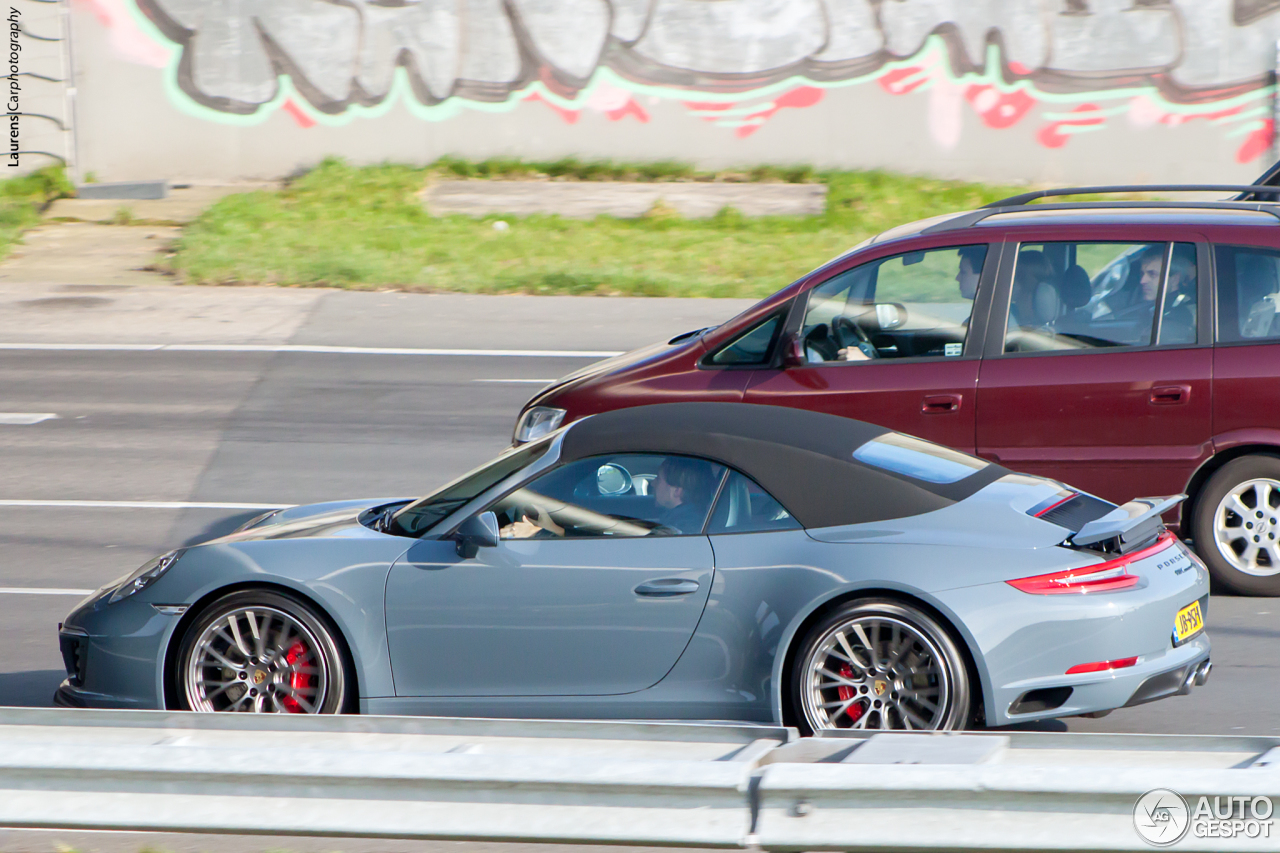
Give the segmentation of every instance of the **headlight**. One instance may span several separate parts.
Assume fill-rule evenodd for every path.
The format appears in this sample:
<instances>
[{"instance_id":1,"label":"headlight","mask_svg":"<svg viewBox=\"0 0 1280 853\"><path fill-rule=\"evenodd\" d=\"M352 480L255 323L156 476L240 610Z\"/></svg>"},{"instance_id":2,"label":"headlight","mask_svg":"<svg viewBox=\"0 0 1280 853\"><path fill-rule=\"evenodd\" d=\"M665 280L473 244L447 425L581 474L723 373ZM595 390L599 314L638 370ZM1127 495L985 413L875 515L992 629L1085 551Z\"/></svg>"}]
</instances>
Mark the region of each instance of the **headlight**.
<instances>
[{"instance_id":1,"label":"headlight","mask_svg":"<svg viewBox=\"0 0 1280 853\"><path fill-rule=\"evenodd\" d=\"M147 587L160 577L170 568L174 565L184 552L182 548L156 558L146 563L128 577L124 581L111 596L108 603L112 604Z\"/></svg>"},{"instance_id":2,"label":"headlight","mask_svg":"<svg viewBox=\"0 0 1280 853\"><path fill-rule=\"evenodd\" d=\"M513 438L516 444L528 442L546 435L555 430L561 425L566 415L566 410L551 407L535 406L522 413L517 422Z\"/></svg>"}]
</instances>

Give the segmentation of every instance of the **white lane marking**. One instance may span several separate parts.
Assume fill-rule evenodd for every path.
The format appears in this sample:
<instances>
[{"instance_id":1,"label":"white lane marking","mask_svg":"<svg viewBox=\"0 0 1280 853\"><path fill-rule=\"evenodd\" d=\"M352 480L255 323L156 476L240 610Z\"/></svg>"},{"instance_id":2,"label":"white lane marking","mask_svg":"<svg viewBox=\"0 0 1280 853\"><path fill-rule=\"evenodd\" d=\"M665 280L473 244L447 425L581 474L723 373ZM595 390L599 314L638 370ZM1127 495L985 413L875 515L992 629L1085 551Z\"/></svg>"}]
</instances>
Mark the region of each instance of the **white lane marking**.
<instances>
[{"instance_id":1,"label":"white lane marking","mask_svg":"<svg viewBox=\"0 0 1280 853\"><path fill-rule=\"evenodd\" d=\"M102 501L80 500L0 500L0 507L53 507L76 508L125 508L148 509L222 509L267 510L288 508L295 505L284 504L160 501Z\"/></svg>"},{"instance_id":2,"label":"white lane marking","mask_svg":"<svg viewBox=\"0 0 1280 853\"><path fill-rule=\"evenodd\" d=\"M570 350L538 350L398 348L302 345L210 344L111 344L29 343L0 343L0 350L63 351L148 351L276 353L314 353L372 355L522 357L575 358L604 358L622 355L622 351Z\"/></svg>"},{"instance_id":3,"label":"white lane marking","mask_svg":"<svg viewBox=\"0 0 1280 853\"><path fill-rule=\"evenodd\" d=\"M0 425L32 425L60 417L55 413L0 413Z\"/></svg>"},{"instance_id":4,"label":"white lane marking","mask_svg":"<svg viewBox=\"0 0 1280 853\"><path fill-rule=\"evenodd\" d=\"M70 595L83 596L91 594L95 590L47 588L0 588L0 594L11 595L23 594L26 595Z\"/></svg>"},{"instance_id":5,"label":"white lane marking","mask_svg":"<svg viewBox=\"0 0 1280 853\"><path fill-rule=\"evenodd\" d=\"M551 379L528 379L514 378L512 379L474 379L473 382L490 383L523 384L523 383L536 384L549 384L557 380Z\"/></svg>"}]
</instances>

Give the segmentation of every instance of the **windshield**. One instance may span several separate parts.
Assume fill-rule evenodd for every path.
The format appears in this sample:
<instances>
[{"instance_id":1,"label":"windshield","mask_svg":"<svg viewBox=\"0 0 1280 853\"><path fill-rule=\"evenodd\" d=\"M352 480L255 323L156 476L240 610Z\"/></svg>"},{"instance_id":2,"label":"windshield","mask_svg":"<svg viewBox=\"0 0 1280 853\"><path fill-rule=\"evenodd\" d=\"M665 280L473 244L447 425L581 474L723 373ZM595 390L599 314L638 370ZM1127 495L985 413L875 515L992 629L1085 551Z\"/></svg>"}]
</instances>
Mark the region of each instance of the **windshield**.
<instances>
[{"instance_id":1,"label":"windshield","mask_svg":"<svg viewBox=\"0 0 1280 853\"><path fill-rule=\"evenodd\" d=\"M419 537L452 512L509 476L527 466L545 454L550 445L552 436L548 436L541 440L506 450L495 459L451 482L434 493L409 504L395 514L386 527L386 532L395 535Z\"/></svg>"}]
</instances>

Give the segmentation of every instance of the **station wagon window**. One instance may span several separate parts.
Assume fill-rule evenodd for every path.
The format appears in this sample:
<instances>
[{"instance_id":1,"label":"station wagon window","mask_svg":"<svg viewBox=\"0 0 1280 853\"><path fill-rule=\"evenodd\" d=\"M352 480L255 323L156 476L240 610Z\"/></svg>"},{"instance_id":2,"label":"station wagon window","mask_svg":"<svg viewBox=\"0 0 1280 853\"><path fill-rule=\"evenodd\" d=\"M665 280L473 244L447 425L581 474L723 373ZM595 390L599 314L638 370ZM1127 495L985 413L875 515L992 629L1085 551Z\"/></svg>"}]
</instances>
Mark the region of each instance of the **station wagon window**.
<instances>
[{"instance_id":1,"label":"station wagon window","mask_svg":"<svg viewBox=\"0 0 1280 853\"><path fill-rule=\"evenodd\" d=\"M502 539L667 536L701 534L726 469L722 465L692 456L629 453L593 456L551 470L490 506L497 515Z\"/></svg>"},{"instance_id":2,"label":"station wagon window","mask_svg":"<svg viewBox=\"0 0 1280 853\"><path fill-rule=\"evenodd\" d=\"M1021 245L1015 259L1012 293L1007 314L1005 353L1079 350L1120 347L1150 346L1156 339L1160 345L1196 343L1197 300L1196 250L1193 243L1048 242Z\"/></svg>"},{"instance_id":3,"label":"station wagon window","mask_svg":"<svg viewBox=\"0 0 1280 853\"><path fill-rule=\"evenodd\" d=\"M1218 340L1225 343L1256 341L1280 338L1280 321L1277 317L1277 310L1280 305L1280 252L1248 247L1216 246L1215 252L1218 316Z\"/></svg>"},{"instance_id":4,"label":"station wagon window","mask_svg":"<svg viewBox=\"0 0 1280 853\"><path fill-rule=\"evenodd\" d=\"M738 365L759 365L766 361L783 320L783 314L776 314L753 327L716 352L709 360L712 364L725 366Z\"/></svg>"},{"instance_id":5,"label":"station wagon window","mask_svg":"<svg viewBox=\"0 0 1280 853\"><path fill-rule=\"evenodd\" d=\"M973 304L987 255L986 244L912 252L870 262L841 273L810 291L801 335L808 363L855 362L886 358L929 357L957 357L963 354Z\"/></svg>"}]
</instances>

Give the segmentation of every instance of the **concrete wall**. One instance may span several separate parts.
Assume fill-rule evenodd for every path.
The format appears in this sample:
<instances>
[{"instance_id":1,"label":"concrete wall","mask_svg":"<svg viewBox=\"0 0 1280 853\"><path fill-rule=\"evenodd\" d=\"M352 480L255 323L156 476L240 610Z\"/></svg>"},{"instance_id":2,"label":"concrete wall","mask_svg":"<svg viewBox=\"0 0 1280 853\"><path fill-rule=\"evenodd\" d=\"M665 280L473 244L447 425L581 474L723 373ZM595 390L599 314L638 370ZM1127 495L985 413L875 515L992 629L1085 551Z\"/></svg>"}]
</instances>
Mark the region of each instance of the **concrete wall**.
<instances>
[{"instance_id":1,"label":"concrete wall","mask_svg":"<svg viewBox=\"0 0 1280 853\"><path fill-rule=\"evenodd\" d=\"M333 153L357 162L428 161L442 155L684 160L713 168L766 162L890 169L943 176L1043 182L1249 180L1272 160L1276 40L1280 35L1280 0L400 0L70 0L77 88L78 170L104 180L159 178L225 179L281 176Z\"/></svg>"}]
</instances>

